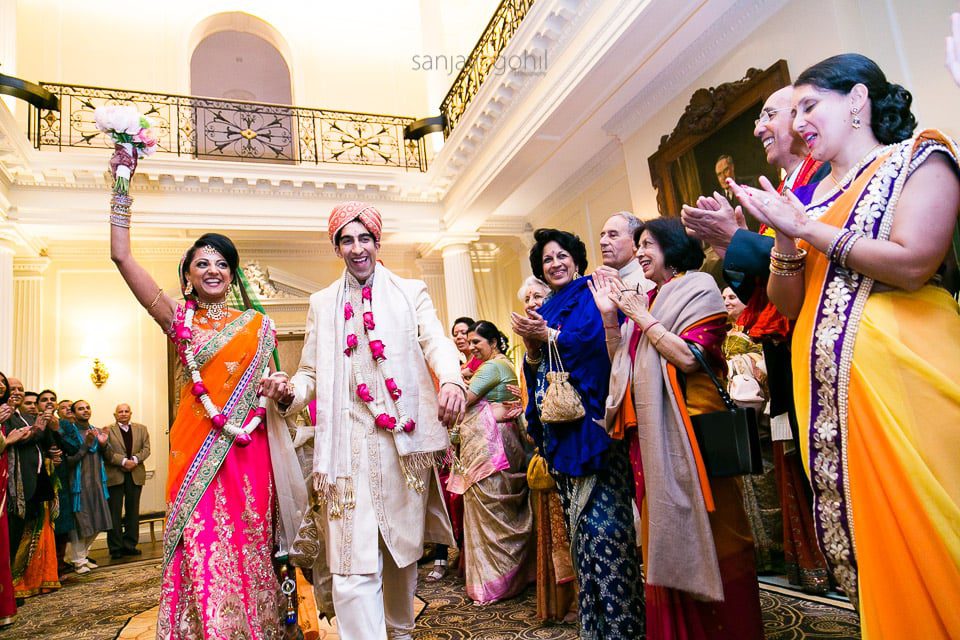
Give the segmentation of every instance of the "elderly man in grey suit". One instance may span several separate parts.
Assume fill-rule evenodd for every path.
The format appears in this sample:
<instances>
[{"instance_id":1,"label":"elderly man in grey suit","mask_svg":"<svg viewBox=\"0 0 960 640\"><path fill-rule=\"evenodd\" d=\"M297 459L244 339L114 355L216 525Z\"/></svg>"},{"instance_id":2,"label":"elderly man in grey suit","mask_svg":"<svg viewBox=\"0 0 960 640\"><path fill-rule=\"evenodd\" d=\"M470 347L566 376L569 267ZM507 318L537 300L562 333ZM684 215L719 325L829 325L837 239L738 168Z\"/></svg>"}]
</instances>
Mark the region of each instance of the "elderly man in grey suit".
<instances>
[{"instance_id":1,"label":"elderly man in grey suit","mask_svg":"<svg viewBox=\"0 0 960 640\"><path fill-rule=\"evenodd\" d=\"M117 406L114 414L116 422L106 427L108 439L104 456L113 529L109 531L107 540L111 558L118 559L127 556L138 556L142 553L137 547L139 536L139 506L142 487L146 478L144 462L150 455L150 443L148 430L144 425L131 422L132 414L131 407L125 403Z\"/></svg>"}]
</instances>

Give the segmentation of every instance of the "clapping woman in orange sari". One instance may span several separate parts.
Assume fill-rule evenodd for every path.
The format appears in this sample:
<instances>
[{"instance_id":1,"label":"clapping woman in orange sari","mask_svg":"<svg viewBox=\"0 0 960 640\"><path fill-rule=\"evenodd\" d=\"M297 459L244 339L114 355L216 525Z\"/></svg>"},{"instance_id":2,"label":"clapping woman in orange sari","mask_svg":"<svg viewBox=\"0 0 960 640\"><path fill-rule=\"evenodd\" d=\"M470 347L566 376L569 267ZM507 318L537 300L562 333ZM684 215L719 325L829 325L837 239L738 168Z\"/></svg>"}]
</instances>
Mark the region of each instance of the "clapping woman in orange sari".
<instances>
[{"instance_id":1,"label":"clapping woman in orange sari","mask_svg":"<svg viewBox=\"0 0 960 640\"><path fill-rule=\"evenodd\" d=\"M824 60L799 75L793 95L796 128L816 160L831 162L832 173L814 189L807 208L792 193L781 198L767 181L762 190L732 185L745 210L778 232L770 265L769 297L782 313L797 320L793 340L794 381L802 451L814 493L814 517L820 545L839 584L860 612L863 638L960 638L960 477L960 315L955 298L938 284L950 251L960 201L957 145L940 132L931 129L915 135L910 92L888 81L875 63L862 55L846 54Z\"/></svg>"}]
</instances>

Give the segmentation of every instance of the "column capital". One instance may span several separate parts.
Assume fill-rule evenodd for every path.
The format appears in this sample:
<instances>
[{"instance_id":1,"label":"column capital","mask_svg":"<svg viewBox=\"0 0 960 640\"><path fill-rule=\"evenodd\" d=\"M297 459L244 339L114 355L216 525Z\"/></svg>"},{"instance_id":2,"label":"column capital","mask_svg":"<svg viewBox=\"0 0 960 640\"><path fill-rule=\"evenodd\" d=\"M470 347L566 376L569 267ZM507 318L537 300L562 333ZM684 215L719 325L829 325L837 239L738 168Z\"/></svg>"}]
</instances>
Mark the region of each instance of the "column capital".
<instances>
[{"instance_id":1,"label":"column capital","mask_svg":"<svg viewBox=\"0 0 960 640\"><path fill-rule=\"evenodd\" d=\"M479 240L480 235L475 233L467 234L458 234L446 233L433 242L426 244L421 248L420 255L423 257L428 257L437 252L444 255L462 252L465 246L468 250L470 244ZM446 250L452 247L456 247L450 251Z\"/></svg>"},{"instance_id":2,"label":"column capital","mask_svg":"<svg viewBox=\"0 0 960 640\"><path fill-rule=\"evenodd\" d=\"M534 230L530 223L525 223L525 224L521 232L517 237L522 246L528 251L532 248L535 243Z\"/></svg>"},{"instance_id":3,"label":"column capital","mask_svg":"<svg viewBox=\"0 0 960 640\"><path fill-rule=\"evenodd\" d=\"M13 254L19 250L24 250L27 255L42 255L45 250L43 244L34 238L15 223L7 222L0 224L0 248Z\"/></svg>"},{"instance_id":4,"label":"column capital","mask_svg":"<svg viewBox=\"0 0 960 640\"><path fill-rule=\"evenodd\" d=\"M13 268L14 278L19 278L40 277L49 266L51 262L50 258L42 257L35 257L15 258Z\"/></svg>"}]
</instances>

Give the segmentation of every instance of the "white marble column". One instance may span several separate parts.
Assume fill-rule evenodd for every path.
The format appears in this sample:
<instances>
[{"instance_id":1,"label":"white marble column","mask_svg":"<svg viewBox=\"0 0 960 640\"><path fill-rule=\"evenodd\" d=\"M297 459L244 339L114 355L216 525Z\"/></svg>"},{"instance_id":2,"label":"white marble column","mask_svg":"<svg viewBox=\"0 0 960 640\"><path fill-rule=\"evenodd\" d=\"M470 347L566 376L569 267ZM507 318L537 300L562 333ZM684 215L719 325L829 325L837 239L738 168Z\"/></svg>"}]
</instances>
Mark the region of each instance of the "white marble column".
<instances>
[{"instance_id":1,"label":"white marble column","mask_svg":"<svg viewBox=\"0 0 960 640\"><path fill-rule=\"evenodd\" d=\"M420 270L421 279L426 283L429 294L442 324L448 328L450 319L447 315L447 309L443 262L439 257L418 258L416 262Z\"/></svg>"},{"instance_id":2,"label":"white marble column","mask_svg":"<svg viewBox=\"0 0 960 640\"><path fill-rule=\"evenodd\" d=\"M14 302L13 264L14 247L0 238L0 370L9 376L14 374L12 370L13 360Z\"/></svg>"},{"instance_id":3,"label":"white marble column","mask_svg":"<svg viewBox=\"0 0 960 640\"><path fill-rule=\"evenodd\" d=\"M14 311L13 324L14 334L12 371L23 381L25 388L39 391L43 385L41 366L43 360L42 343L42 322L43 314L42 275L49 263L49 259L40 257L14 261L13 302Z\"/></svg>"},{"instance_id":4,"label":"white marble column","mask_svg":"<svg viewBox=\"0 0 960 640\"><path fill-rule=\"evenodd\" d=\"M469 245L464 243L446 245L442 250L443 267L446 297L447 316L451 320L458 317L465 316L477 319L479 312L473 270L470 255Z\"/></svg>"}]
</instances>

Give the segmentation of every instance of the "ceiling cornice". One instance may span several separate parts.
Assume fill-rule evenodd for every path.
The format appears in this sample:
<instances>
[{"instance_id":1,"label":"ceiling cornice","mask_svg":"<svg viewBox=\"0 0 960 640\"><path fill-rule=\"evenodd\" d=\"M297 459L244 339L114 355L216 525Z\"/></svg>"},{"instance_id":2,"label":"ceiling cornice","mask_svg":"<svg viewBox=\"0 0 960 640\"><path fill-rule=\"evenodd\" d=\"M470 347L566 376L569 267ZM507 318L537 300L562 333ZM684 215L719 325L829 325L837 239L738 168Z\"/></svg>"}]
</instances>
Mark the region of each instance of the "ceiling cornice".
<instances>
[{"instance_id":1,"label":"ceiling cornice","mask_svg":"<svg viewBox=\"0 0 960 640\"><path fill-rule=\"evenodd\" d=\"M659 64L662 71L611 118L603 124L603 129L609 134L624 142L703 73L737 46L757 28L787 4L787 0L739 0L717 20L713 21L709 27L677 56L671 60L652 60L652 64Z\"/></svg>"}]
</instances>

